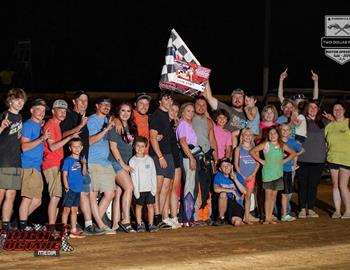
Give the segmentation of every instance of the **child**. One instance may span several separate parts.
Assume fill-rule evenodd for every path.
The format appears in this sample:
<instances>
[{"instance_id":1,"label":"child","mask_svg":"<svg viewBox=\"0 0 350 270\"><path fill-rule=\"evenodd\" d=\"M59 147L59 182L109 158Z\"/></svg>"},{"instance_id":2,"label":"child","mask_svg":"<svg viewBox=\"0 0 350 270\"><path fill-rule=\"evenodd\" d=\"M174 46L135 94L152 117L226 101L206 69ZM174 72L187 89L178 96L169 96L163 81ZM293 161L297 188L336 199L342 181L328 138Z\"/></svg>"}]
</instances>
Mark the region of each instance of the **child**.
<instances>
[{"instance_id":1,"label":"child","mask_svg":"<svg viewBox=\"0 0 350 270\"><path fill-rule=\"evenodd\" d=\"M247 193L245 197L245 209L244 222L248 224L252 224L251 221L258 221L258 219L250 215L251 194L253 193L256 178L256 174L259 168L259 163L255 161L249 152L254 146L253 142L254 138L252 130L250 128L246 128L241 131L240 143L239 147L235 148L234 159L234 164L237 172L244 178L245 182L245 186L247 190Z\"/></svg>"},{"instance_id":2,"label":"child","mask_svg":"<svg viewBox=\"0 0 350 270\"><path fill-rule=\"evenodd\" d=\"M72 154L64 160L62 168L63 181L65 192L63 202L62 224L67 224L68 219L68 215L70 214L71 226L70 234L70 238L86 238L78 231L76 226L77 222L77 217L78 207L80 203L80 193L82 192L83 180L83 176L87 174L86 163L86 157L80 158L80 154L83 148L82 141L78 138L73 138L69 143L69 149Z\"/></svg>"},{"instance_id":3,"label":"child","mask_svg":"<svg viewBox=\"0 0 350 270\"><path fill-rule=\"evenodd\" d=\"M259 134L259 130L260 116L259 111L256 105L255 105L257 100L255 96L247 96L246 94L245 99L245 105L244 110L246 115L248 119L247 123L247 127L251 129L253 133L254 136L258 136Z\"/></svg>"},{"instance_id":4,"label":"child","mask_svg":"<svg viewBox=\"0 0 350 270\"><path fill-rule=\"evenodd\" d=\"M295 151L288 146L282 142L276 127L271 127L268 133L268 137L266 141L253 148L250 152L254 159L261 163L263 166L262 172L263 182L263 187L265 190L265 220L262 224L276 224L276 222L272 220L272 215L275 204L277 192L284 189L283 180L283 164L293 159L296 155ZM264 160L260 158L259 153L261 150L264 154ZM283 159L285 151L290 155L287 158Z\"/></svg>"},{"instance_id":5,"label":"child","mask_svg":"<svg viewBox=\"0 0 350 270\"><path fill-rule=\"evenodd\" d=\"M215 123L214 128L214 135L217 143L218 151L218 158L219 160L223 158L231 158L232 154L232 137L230 132L225 129L224 128L227 123L229 119L229 115L227 111L222 109L219 109L215 111L213 115L213 119Z\"/></svg>"},{"instance_id":6,"label":"child","mask_svg":"<svg viewBox=\"0 0 350 270\"><path fill-rule=\"evenodd\" d=\"M157 232L158 228L154 224L154 214L155 198L157 187L156 171L153 159L145 154L147 147L148 141L145 137L137 136L134 141L134 145L135 155L131 158L129 162L129 166L133 169L131 173L131 178L133 183L134 189L134 196L135 212L137 224L137 232L143 232L146 230L145 225L142 221L142 210L143 206L147 205L148 215L148 228L149 232Z\"/></svg>"},{"instance_id":7,"label":"child","mask_svg":"<svg viewBox=\"0 0 350 270\"><path fill-rule=\"evenodd\" d=\"M295 219L294 217L290 216L287 210L287 207L291 198L293 188L292 161L289 161L284 164L283 169L283 177L284 189L282 193L282 216L281 221L294 221ZM281 138L283 142L296 152L298 156L304 153L304 149L298 144L296 140L290 137L291 133L291 129L290 125L286 124L282 124L279 128L280 128Z\"/></svg>"},{"instance_id":8,"label":"child","mask_svg":"<svg viewBox=\"0 0 350 270\"><path fill-rule=\"evenodd\" d=\"M215 177L213 182L214 188L215 193L219 193L219 200L218 204L219 210L219 216L218 220L213 224L217 226L225 224L225 213L230 223L235 226L239 226L243 224L242 220L244 215L243 202L243 197L246 193L246 190L243 185L244 181L240 175L233 172L233 167L229 159L225 158L220 161L219 167L219 171Z\"/></svg>"}]
</instances>

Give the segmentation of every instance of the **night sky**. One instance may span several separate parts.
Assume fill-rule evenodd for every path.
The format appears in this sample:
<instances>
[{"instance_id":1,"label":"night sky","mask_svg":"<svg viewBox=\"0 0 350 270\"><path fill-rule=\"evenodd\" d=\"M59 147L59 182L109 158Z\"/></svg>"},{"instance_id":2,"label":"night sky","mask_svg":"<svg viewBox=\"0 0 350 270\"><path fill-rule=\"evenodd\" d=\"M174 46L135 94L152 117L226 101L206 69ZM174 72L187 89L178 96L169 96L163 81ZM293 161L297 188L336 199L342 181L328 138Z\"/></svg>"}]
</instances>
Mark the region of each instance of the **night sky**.
<instances>
[{"instance_id":1,"label":"night sky","mask_svg":"<svg viewBox=\"0 0 350 270\"><path fill-rule=\"evenodd\" d=\"M43 4L38 1L8 1L7 6L2 6L2 34L0 48L0 68L3 69L13 61L14 40L24 38L30 38L32 45L32 63L33 81L24 85L17 85L29 91L63 91L79 89L90 91L143 91L154 92L158 91L158 83L171 28L175 28L202 65L212 69L211 80L212 87L215 93L228 93L234 88L238 87L258 94L262 94L262 72L263 66L265 5L264 1L214 1L209 5L198 1L139 1L95 1L47 1ZM288 66L289 74L284 87L295 87L308 88L312 87L310 68L320 75L320 88L325 89L335 89L350 90L349 84L350 64L341 65L326 57L319 41L324 34L324 15L350 15L350 1L272 1L269 60L270 72L269 89L277 88L279 75Z\"/></svg>"}]
</instances>

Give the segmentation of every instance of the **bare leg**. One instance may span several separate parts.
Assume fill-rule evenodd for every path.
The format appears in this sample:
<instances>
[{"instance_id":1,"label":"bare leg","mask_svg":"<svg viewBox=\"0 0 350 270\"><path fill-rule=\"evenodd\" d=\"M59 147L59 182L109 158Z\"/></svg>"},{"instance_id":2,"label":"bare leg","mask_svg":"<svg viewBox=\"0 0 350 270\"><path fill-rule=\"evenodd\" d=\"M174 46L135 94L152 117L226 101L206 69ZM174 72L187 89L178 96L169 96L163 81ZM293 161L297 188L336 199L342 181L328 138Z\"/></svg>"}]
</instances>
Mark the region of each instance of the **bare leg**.
<instances>
[{"instance_id":1,"label":"bare leg","mask_svg":"<svg viewBox=\"0 0 350 270\"><path fill-rule=\"evenodd\" d=\"M122 192L122 190L117 184L117 188L115 192L115 196L113 200L113 223L112 227L114 230L118 228L119 227L118 223L121 219L121 209L120 200Z\"/></svg>"},{"instance_id":2,"label":"bare leg","mask_svg":"<svg viewBox=\"0 0 350 270\"><path fill-rule=\"evenodd\" d=\"M69 224L68 223L68 217L70 213L71 209L70 207L64 207L62 215L62 223L65 225Z\"/></svg>"},{"instance_id":3,"label":"bare leg","mask_svg":"<svg viewBox=\"0 0 350 270\"><path fill-rule=\"evenodd\" d=\"M286 194L282 193L282 198L281 202L282 206L282 215L285 216L287 215L288 198L288 196L290 194Z\"/></svg>"},{"instance_id":4,"label":"bare leg","mask_svg":"<svg viewBox=\"0 0 350 270\"><path fill-rule=\"evenodd\" d=\"M29 213L28 215L30 205L32 200L32 199L26 197L22 197L22 200L19 209L19 219L23 221L28 219Z\"/></svg>"},{"instance_id":5,"label":"bare leg","mask_svg":"<svg viewBox=\"0 0 350 270\"><path fill-rule=\"evenodd\" d=\"M92 214L99 228L102 228L106 225L103 222L99 213L98 205L96 199L97 201L98 192L90 192L90 201Z\"/></svg>"},{"instance_id":6,"label":"bare leg","mask_svg":"<svg viewBox=\"0 0 350 270\"><path fill-rule=\"evenodd\" d=\"M98 205L99 214L101 218L105 213L108 207L113 199L115 195L115 191L107 191L109 192L104 192L104 194Z\"/></svg>"},{"instance_id":7,"label":"bare leg","mask_svg":"<svg viewBox=\"0 0 350 270\"><path fill-rule=\"evenodd\" d=\"M339 213L340 213L341 209L341 198L339 188L339 170L331 169L331 176L333 187L332 191L333 193L333 200L336 212Z\"/></svg>"},{"instance_id":8,"label":"bare leg","mask_svg":"<svg viewBox=\"0 0 350 270\"><path fill-rule=\"evenodd\" d=\"M3 200L5 196L6 190L4 189L0 189L0 207L2 204Z\"/></svg>"},{"instance_id":9,"label":"bare leg","mask_svg":"<svg viewBox=\"0 0 350 270\"><path fill-rule=\"evenodd\" d=\"M71 207L71 213L70 217L71 221L71 228L72 232L76 232L77 230L76 223L77 225L77 217L78 207Z\"/></svg>"},{"instance_id":10,"label":"bare leg","mask_svg":"<svg viewBox=\"0 0 350 270\"><path fill-rule=\"evenodd\" d=\"M92 216L89 197L89 192L81 192L80 199L80 208L83 214L84 218L85 221L89 221L92 220Z\"/></svg>"},{"instance_id":11,"label":"bare leg","mask_svg":"<svg viewBox=\"0 0 350 270\"><path fill-rule=\"evenodd\" d=\"M251 198L252 190L248 189L247 190L247 194L245 196L245 210L244 221L248 224L252 224L250 220L250 214Z\"/></svg>"},{"instance_id":12,"label":"bare leg","mask_svg":"<svg viewBox=\"0 0 350 270\"><path fill-rule=\"evenodd\" d=\"M225 215L227 208L227 194L225 192L221 192L223 193L220 193L218 205L219 215L220 218L225 216Z\"/></svg>"},{"instance_id":13,"label":"bare leg","mask_svg":"<svg viewBox=\"0 0 350 270\"><path fill-rule=\"evenodd\" d=\"M343 201L345 206L345 212L350 213L350 192L348 186L350 174L350 170L345 169L341 168L339 171L339 185L342 198Z\"/></svg>"},{"instance_id":14,"label":"bare leg","mask_svg":"<svg viewBox=\"0 0 350 270\"><path fill-rule=\"evenodd\" d=\"M153 224L154 220L154 204L149 204L147 205L148 213L148 222L149 224Z\"/></svg>"},{"instance_id":15,"label":"bare leg","mask_svg":"<svg viewBox=\"0 0 350 270\"><path fill-rule=\"evenodd\" d=\"M122 170L122 171L118 172L116 176L116 180L117 184L121 187L123 191L122 198L122 208L123 218L122 223L125 224L130 223L130 211L131 203L133 192L133 185L130 176L126 171Z\"/></svg>"},{"instance_id":16,"label":"bare leg","mask_svg":"<svg viewBox=\"0 0 350 270\"><path fill-rule=\"evenodd\" d=\"M136 205L135 208L135 212L137 224L141 224L142 222L142 210L143 206L141 205Z\"/></svg>"},{"instance_id":17,"label":"bare leg","mask_svg":"<svg viewBox=\"0 0 350 270\"><path fill-rule=\"evenodd\" d=\"M172 180L165 178L163 183L159 198L160 204L160 210L159 208L161 215L162 213L162 218L164 219L168 218L169 214L169 208L166 208L165 205L166 201L169 196L169 192L170 184Z\"/></svg>"},{"instance_id":18,"label":"bare leg","mask_svg":"<svg viewBox=\"0 0 350 270\"><path fill-rule=\"evenodd\" d=\"M181 179L181 168L176 168L175 170L175 174L171 190L170 197L170 213L172 218L177 217L178 209L178 203L179 199L178 194L178 190L180 185Z\"/></svg>"},{"instance_id":19,"label":"bare leg","mask_svg":"<svg viewBox=\"0 0 350 270\"><path fill-rule=\"evenodd\" d=\"M31 204L29 205L28 216L30 216L41 204L41 199L34 198L31 200Z\"/></svg>"},{"instance_id":20,"label":"bare leg","mask_svg":"<svg viewBox=\"0 0 350 270\"><path fill-rule=\"evenodd\" d=\"M49 224L54 224L56 223L57 215L57 211L58 211L57 207L60 200L60 197L54 196L50 198L50 201L48 206L48 210Z\"/></svg>"},{"instance_id":21,"label":"bare leg","mask_svg":"<svg viewBox=\"0 0 350 270\"><path fill-rule=\"evenodd\" d=\"M162 188L162 187L164 181L164 177L162 176L157 176L157 190L155 198L155 214L157 215L161 213L160 208L161 210L160 205L160 195Z\"/></svg>"},{"instance_id":22,"label":"bare leg","mask_svg":"<svg viewBox=\"0 0 350 270\"><path fill-rule=\"evenodd\" d=\"M13 210L13 206L16 195L16 190L7 190L6 192L5 199L3 203L2 210L2 217L3 221L10 221Z\"/></svg>"}]
</instances>

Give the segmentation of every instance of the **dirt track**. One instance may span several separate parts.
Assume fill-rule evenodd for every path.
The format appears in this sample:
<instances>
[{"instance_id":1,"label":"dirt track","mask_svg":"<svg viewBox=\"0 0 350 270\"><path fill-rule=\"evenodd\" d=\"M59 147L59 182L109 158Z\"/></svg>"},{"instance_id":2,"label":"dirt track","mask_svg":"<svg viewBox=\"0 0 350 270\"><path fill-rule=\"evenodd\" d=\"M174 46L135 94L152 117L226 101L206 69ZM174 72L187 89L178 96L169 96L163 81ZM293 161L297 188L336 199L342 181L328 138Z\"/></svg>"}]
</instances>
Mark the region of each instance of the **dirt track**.
<instances>
[{"instance_id":1,"label":"dirt track","mask_svg":"<svg viewBox=\"0 0 350 270\"><path fill-rule=\"evenodd\" d=\"M170 270L177 269L238 269L296 269L350 269L350 220L333 220L329 218L330 200L330 184L322 184L319 195L322 200L317 204L323 209L316 209L320 214L320 219L312 219L298 220L292 223L279 223L275 225L262 225L258 224L236 228L228 225L221 227L211 227L189 228L170 231L164 231L154 234L147 233L137 234L122 234L70 240L76 250L71 253L62 253L59 258L34 258L32 252L0 252L0 269L7 269L166 269Z\"/></svg>"}]
</instances>

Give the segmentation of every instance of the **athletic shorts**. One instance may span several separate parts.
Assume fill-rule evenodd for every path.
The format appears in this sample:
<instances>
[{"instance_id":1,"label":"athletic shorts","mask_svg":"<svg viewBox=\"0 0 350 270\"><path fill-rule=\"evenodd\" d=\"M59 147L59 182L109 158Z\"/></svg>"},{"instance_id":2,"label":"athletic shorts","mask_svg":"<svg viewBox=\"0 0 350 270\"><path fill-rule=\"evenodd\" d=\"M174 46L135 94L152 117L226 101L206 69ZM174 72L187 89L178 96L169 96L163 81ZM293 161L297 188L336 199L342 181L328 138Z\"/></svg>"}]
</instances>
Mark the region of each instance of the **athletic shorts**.
<instances>
[{"instance_id":1,"label":"athletic shorts","mask_svg":"<svg viewBox=\"0 0 350 270\"><path fill-rule=\"evenodd\" d=\"M4 168L0 168L0 189L11 190L20 190L21 188L21 173L22 169L21 168L11 167L2 167Z\"/></svg>"},{"instance_id":2,"label":"athletic shorts","mask_svg":"<svg viewBox=\"0 0 350 270\"><path fill-rule=\"evenodd\" d=\"M328 163L328 165L327 165L329 169L339 170L341 168L345 169L350 170L350 166L342 165L343 164Z\"/></svg>"},{"instance_id":3,"label":"athletic shorts","mask_svg":"<svg viewBox=\"0 0 350 270\"><path fill-rule=\"evenodd\" d=\"M245 181L245 187L250 190L253 190L255 186L256 176L255 176L253 177L252 177L250 181Z\"/></svg>"},{"instance_id":4,"label":"athletic shorts","mask_svg":"<svg viewBox=\"0 0 350 270\"><path fill-rule=\"evenodd\" d=\"M284 190L283 177L279 178L279 179L268 182L263 182L263 189L267 189L276 190L274 191Z\"/></svg>"},{"instance_id":5,"label":"athletic shorts","mask_svg":"<svg viewBox=\"0 0 350 270\"><path fill-rule=\"evenodd\" d=\"M33 199L33 198L40 199L42 198L43 184L43 180L41 172L38 171L34 168L29 168L27 169L22 169L22 175L21 173L22 181L21 196Z\"/></svg>"},{"instance_id":6,"label":"athletic shorts","mask_svg":"<svg viewBox=\"0 0 350 270\"><path fill-rule=\"evenodd\" d=\"M292 172L288 172L284 171L283 176L283 181L284 187L283 194L291 194L293 191L292 174Z\"/></svg>"},{"instance_id":7,"label":"athletic shorts","mask_svg":"<svg viewBox=\"0 0 350 270\"><path fill-rule=\"evenodd\" d=\"M243 219L244 213L244 208L237 203L236 201L229 198L228 199L227 201L228 205L226 213L227 220L231 223L232 218L234 217L238 217L242 219Z\"/></svg>"},{"instance_id":8,"label":"athletic shorts","mask_svg":"<svg viewBox=\"0 0 350 270\"><path fill-rule=\"evenodd\" d=\"M64 192L63 201L62 206L65 207L78 207L80 204L80 192L75 192L71 190L67 191L69 192Z\"/></svg>"},{"instance_id":9,"label":"athletic shorts","mask_svg":"<svg viewBox=\"0 0 350 270\"><path fill-rule=\"evenodd\" d=\"M58 167L52 167L43 171L43 173L45 177L45 179L48 185L48 189L50 197L62 197L62 188L61 175L60 168Z\"/></svg>"},{"instance_id":10,"label":"athletic shorts","mask_svg":"<svg viewBox=\"0 0 350 270\"><path fill-rule=\"evenodd\" d=\"M173 180L175 172L175 168L173 155L171 154L166 154L162 156L165 158L165 159L167 163L167 167L165 168L161 168L160 165L159 160L157 156L152 156L152 158L154 161L156 169L157 176L163 176L168 179Z\"/></svg>"},{"instance_id":11,"label":"athletic shorts","mask_svg":"<svg viewBox=\"0 0 350 270\"><path fill-rule=\"evenodd\" d=\"M91 180L91 192L111 192L115 191L116 187L115 180L115 172L111 164L107 165L108 166L103 166L99 164L91 164L90 162L89 167L89 173Z\"/></svg>"},{"instance_id":12,"label":"athletic shorts","mask_svg":"<svg viewBox=\"0 0 350 270\"><path fill-rule=\"evenodd\" d=\"M136 205L140 205L144 206L150 204L155 204L155 196L150 193L152 192L140 192L140 196L137 200L134 196L133 199L133 204Z\"/></svg>"}]
</instances>

